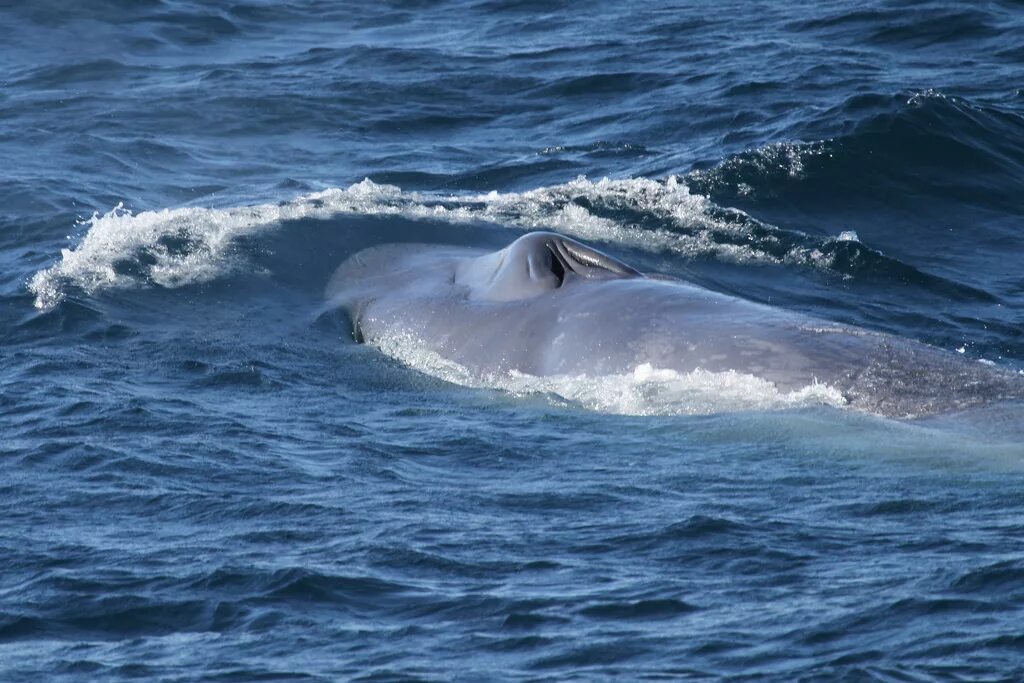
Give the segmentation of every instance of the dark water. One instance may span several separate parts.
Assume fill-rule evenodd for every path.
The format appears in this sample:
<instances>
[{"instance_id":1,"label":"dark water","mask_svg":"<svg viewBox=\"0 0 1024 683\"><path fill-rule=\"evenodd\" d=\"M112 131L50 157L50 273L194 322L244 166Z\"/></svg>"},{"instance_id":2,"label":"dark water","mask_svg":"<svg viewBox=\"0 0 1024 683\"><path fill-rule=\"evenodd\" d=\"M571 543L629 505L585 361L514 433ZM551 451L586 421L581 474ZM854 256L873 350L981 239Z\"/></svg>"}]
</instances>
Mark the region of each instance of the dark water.
<instances>
[{"instance_id":1,"label":"dark water","mask_svg":"<svg viewBox=\"0 0 1024 683\"><path fill-rule=\"evenodd\" d=\"M321 310L323 288L333 268L356 249L397 239L500 247L529 227L555 229L584 239L631 263L759 301L910 337L1012 370L1024 370L1024 13L1020 2L629 3L587 2L194 3L181 0L44 2L0 5L0 613L0 679L7 681L721 679L750 680L1021 680L1024 676L1024 411L1017 405L925 421L893 422L743 384L623 376L465 386L449 371L354 344L344 320Z\"/></svg>"}]
</instances>

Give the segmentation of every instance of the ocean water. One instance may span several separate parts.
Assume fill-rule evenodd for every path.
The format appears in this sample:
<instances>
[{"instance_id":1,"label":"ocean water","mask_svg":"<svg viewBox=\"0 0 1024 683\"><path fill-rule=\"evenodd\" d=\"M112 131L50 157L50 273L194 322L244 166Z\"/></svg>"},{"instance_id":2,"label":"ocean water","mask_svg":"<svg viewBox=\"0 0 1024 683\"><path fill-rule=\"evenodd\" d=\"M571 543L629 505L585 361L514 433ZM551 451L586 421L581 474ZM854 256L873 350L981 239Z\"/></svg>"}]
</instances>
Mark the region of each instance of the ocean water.
<instances>
[{"instance_id":1,"label":"ocean water","mask_svg":"<svg viewBox=\"0 0 1024 683\"><path fill-rule=\"evenodd\" d=\"M355 343L345 317L324 308L323 290L334 268L358 249L399 240L499 248L531 228L571 234L629 263L760 302L919 340L1012 371L1024 371L1024 9L1017 1L662 2L469 0L324 3L320 0L0 2L0 681L812 680L1024 680L1024 406L995 404L968 413L898 421L852 411L818 389L786 394L749 376L676 375L644 365L624 376L535 378L507 375L482 383L396 339L377 348Z\"/></svg>"}]
</instances>

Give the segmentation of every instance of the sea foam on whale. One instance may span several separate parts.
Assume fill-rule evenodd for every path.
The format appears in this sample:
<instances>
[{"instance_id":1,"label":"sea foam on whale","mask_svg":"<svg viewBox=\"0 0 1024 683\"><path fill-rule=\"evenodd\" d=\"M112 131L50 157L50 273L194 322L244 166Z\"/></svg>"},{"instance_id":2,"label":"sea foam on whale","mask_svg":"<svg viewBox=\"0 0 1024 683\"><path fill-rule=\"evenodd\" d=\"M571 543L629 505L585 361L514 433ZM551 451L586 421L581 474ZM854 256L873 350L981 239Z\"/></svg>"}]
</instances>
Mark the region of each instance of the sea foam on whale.
<instances>
[{"instance_id":1,"label":"sea foam on whale","mask_svg":"<svg viewBox=\"0 0 1024 683\"><path fill-rule=\"evenodd\" d=\"M420 372L447 382L472 388L497 390L518 396L539 395L557 403L610 414L641 416L667 416L702 415L726 412L788 409L820 406L843 407L847 402L840 391L822 383L814 383L792 391L781 390L772 383L752 375L734 371L714 372L699 369L691 372L681 372L666 368L657 368L648 363L638 364L631 372L599 375L574 374L541 376L512 371L480 375L438 354L412 334L394 334L374 342L375 346L388 356Z\"/></svg>"}]
</instances>

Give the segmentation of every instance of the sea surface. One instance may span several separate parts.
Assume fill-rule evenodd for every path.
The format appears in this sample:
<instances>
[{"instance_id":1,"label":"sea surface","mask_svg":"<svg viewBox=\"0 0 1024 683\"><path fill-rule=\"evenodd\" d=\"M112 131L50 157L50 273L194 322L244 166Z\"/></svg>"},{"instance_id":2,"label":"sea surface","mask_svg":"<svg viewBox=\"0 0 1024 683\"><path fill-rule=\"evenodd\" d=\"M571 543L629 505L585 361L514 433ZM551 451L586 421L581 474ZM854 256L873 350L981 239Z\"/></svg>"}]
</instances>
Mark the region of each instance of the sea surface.
<instances>
[{"instance_id":1,"label":"sea surface","mask_svg":"<svg viewBox=\"0 0 1024 683\"><path fill-rule=\"evenodd\" d=\"M657 2L465 0L392 2L121 0L0 2L0 681L532 681L537 680L1024 681L1024 406L1002 405L924 419L889 420L729 377L667 378L654 368L614 377L499 377L475 384L399 349L356 345L345 317L324 307L324 288L335 267L359 249L396 240L499 248L530 229L558 230L635 265L756 301L918 340L1018 373L1024 368L1024 6L1018 1Z\"/></svg>"}]
</instances>

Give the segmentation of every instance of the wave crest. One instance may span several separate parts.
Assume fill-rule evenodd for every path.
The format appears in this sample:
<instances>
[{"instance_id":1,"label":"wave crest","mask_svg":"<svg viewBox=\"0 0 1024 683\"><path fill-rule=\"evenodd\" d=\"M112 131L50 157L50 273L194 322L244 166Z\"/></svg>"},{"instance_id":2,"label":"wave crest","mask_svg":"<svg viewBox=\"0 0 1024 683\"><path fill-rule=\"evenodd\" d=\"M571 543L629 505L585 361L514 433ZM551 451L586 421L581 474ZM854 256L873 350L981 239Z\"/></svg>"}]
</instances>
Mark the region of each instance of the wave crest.
<instances>
[{"instance_id":1,"label":"wave crest","mask_svg":"<svg viewBox=\"0 0 1024 683\"><path fill-rule=\"evenodd\" d=\"M170 288L207 282L253 266L238 242L291 221L349 216L390 216L452 224L489 223L520 229L551 229L585 240L603 242L654 253L674 254L685 259L708 258L733 263L788 264L852 276L863 259L882 256L862 244L834 238L819 238L765 224L739 210L719 206L672 175L664 180L641 178L591 180L581 177L566 183L520 192L453 195L408 191L366 179L345 189L331 188L286 202L229 208L180 208L132 213L121 205L103 215L95 214L85 222L88 230L76 247L62 250L60 261L36 273L28 284L38 308L47 309L61 302L71 287L90 295L109 288L152 285Z\"/></svg>"},{"instance_id":2,"label":"wave crest","mask_svg":"<svg viewBox=\"0 0 1024 683\"><path fill-rule=\"evenodd\" d=\"M851 96L821 114L797 134L805 141L776 142L728 157L711 168L697 170L686 176L692 190L721 199L735 198L743 200L799 199L802 206L815 200L831 204L850 195L893 202L907 201L911 209L920 204L922 194L933 199L955 198L975 202L979 192L994 206L1016 209L1019 205L1016 189L1024 172L1024 146L1018 142L1024 133L1024 116L991 103L976 102L931 89L899 95L861 94ZM948 169L957 169L956 183L949 183ZM824 131L827 136L814 140Z\"/></svg>"}]
</instances>

